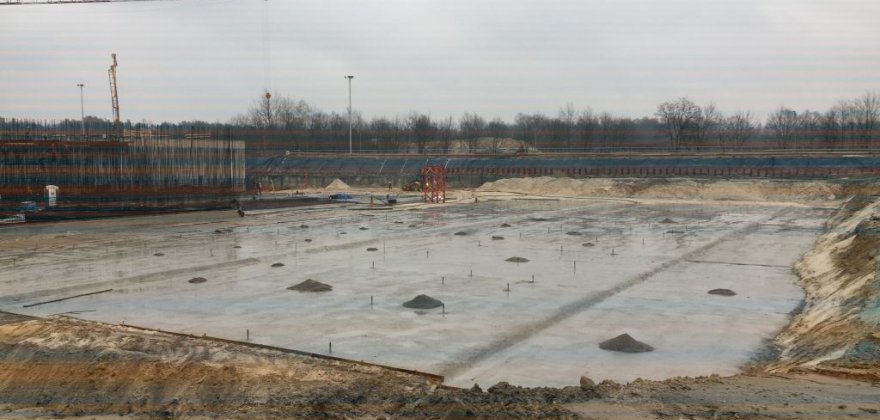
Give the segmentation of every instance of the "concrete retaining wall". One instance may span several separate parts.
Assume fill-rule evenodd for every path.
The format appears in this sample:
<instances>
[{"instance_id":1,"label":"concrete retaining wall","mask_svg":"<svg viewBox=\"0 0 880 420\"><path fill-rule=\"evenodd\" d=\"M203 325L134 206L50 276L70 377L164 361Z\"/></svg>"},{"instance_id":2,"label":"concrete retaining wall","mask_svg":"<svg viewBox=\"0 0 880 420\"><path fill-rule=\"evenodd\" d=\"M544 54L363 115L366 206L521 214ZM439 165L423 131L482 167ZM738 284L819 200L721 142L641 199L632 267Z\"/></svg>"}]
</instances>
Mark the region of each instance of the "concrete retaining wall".
<instances>
[{"instance_id":1,"label":"concrete retaining wall","mask_svg":"<svg viewBox=\"0 0 880 420\"><path fill-rule=\"evenodd\" d=\"M249 187L260 181L264 186L276 189L322 187L338 178L352 185L390 186L397 188L418 174L425 165L444 165L447 169L447 184L452 187L476 187L486 182L504 178L550 176L579 178L596 177L656 177L795 178L880 177L880 155L841 155L837 156L737 156L677 157L673 156L629 157L517 158L431 158L375 157L334 158L330 157L277 157L251 163L248 174Z\"/></svg>"}]
</instances>

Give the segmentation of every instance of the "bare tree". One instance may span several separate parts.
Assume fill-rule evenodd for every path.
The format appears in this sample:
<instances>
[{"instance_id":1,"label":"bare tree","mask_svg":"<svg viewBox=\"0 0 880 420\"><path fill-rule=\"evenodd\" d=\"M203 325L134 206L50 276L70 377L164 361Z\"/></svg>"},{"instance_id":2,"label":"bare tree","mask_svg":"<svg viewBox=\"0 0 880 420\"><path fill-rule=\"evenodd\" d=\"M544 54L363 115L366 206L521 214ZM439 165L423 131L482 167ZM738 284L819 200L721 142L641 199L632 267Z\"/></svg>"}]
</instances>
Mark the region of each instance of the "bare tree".
<instances>
[{"instance_id":1,"label":"bare tree","mask_svg":"<svg viewBox=\"0 0 880 420\"><path fill-rule=\"evenodd\" d=\"M721 118L718 130L719 145L722 149L729 148L740 148L744 146L746 142L754 137L756 129L756 124L750 113L740 111L730 116Z\"/></svg>"},{"instance_id":2,"label":"bare tree","mask_svg":"<svg viewBox=\"0 0 880 420\"><path fill-rule=\"evenodd\" d=\"M590 109L584 109L578 117L577 119L576 126L577 134L580 139L580 143L579 147L582 149L586 149L595 145L596 136L599 125L597 118Z\"/></svg>"},{"instance_id":3,"label":"bare tree","mask_svg":"<svg viewBox=\"0 0 880 420\"><path fill-rule=\"evenodd\" d=\"M500 148L505 137L506 137L508 126L499 118L495 118L489 122L486 127L486 135L490 137L490 141L491 153L497 154L501 151Z\"/></svg>"},{"instance_id":4,"label":"bare tree","mask_svg":"<svg viewBox=\"0 0 880 420\"><path fill-rule=\"evenodd\" d=\"M455 134L455 128L453 120L451 116L437 123L437 136L440 141L441 153L450 153L451 144Z\"/></svg>"},{"instance_id":5,"label":"bare tree","mask_svg":"<svg viewBox=\"0 0 880 420\"><path fill-rule=\"evenodd\" d=\"M602 148L609 148L613 146L613 135L615 122L615 118L608 112L602 112L598 119L599 127L599 133L598 140Z\"/></svg>"},{"instance_id":6,"label":"bare tree","mask_svg":"<svg viewBox=\"0 0 880 420\"><path fill-rule=\"evenodd\" d=\"M479 139L483 134L486 124L484 119L475 113L466 113L459 119L459 125L462 137L467 145L469 153L475 153Z\"/></svg>"},{"instance_id":7,"label":"bare tree","mask_svg":"<svg viewBox=\"0 0 880 420\"><path fill-rule=\"evenodd\" d=\"M798 116L796 111L780 106L774 113L769 116L765 126L770 136L775 140L777 147L783 149L789 147L797 148L796 139L797 141Z\"/></svg>"},{"instance_id":8,"label":"bare tree","mask_svg":"<svg viewBox=\"0 0 880 420\"><path fill-rule=\"evenodd\" d=\"M701 108L687 97L683 97L673 101L669 101L659 104L655 115L661 119L664 124L670 141L670 145L673 149L678 150L690 140L694 137L698 129L701 116Z\"/></svg>"},{"instance_id":9,"label":"bare tree","mask_svg":"<svg viewBox=\"0 0 880 420\"><path fill-rule=\"evenodd\" d=\"M407 122L407 126L410 131L417 148L418 153L424 153L427 143L435 136L436 128L429 115L413 112L408 116Z\"/></svg>"},{"instance_id":10,"label":"bare tree","mask_svg":"<svg viewBox=\"0 0 880 420\"><path fill-rule=\"evenodd\" d=\"M558 135L565 138L566 148L569 152L572 150L575 137L576 122L577 118L577 113L572 103L568 103L565 107L559 110L559 117L561 131Z\"/></svg>"},{"instance_id":11,"label":"bare tree","mask_svg":"<svg viewBox=\"0 0 880 420\"><path fill-rule=\"evenodd\" d=\"M701 108L697 128L697 134L695 139L695 146L708 146L711 139L718 137L720 125L723 118L723 115L718 111L716 105L710 101L710 103Z\"/></svg>"},{"instance_id":12,"label":"bare tree","mask_svg":"<svg viewBox=\"0 0 880 420\"><path fill-rule=\"evenodd\" d=\"M864 95L854 100L854 107L857 113L857 121L863 146L871 144L874 137L874 133L877 129L878 117L880 117L880 96L874 92L866 92Z\"/></svg>"}]
</instances>

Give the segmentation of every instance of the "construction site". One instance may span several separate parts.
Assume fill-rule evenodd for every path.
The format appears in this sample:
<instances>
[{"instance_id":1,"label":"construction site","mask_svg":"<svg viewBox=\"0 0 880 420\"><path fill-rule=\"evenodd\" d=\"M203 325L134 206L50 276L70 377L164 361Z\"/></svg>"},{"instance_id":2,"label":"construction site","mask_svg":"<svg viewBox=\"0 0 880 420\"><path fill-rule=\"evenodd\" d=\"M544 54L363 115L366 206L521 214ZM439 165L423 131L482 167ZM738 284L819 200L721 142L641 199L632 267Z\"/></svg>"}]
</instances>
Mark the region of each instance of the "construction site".
<instances>
[{"instance_id":1,"label":"construction site","mask_svg":"<svg viewBox=\"0 0 880 420\"><path fill-rule=\"evenodd\" d=\"M125 34L124 22L131 15L150 23L150 32L194 34L167 22L208 23L196 36L174 35L175 48L187 53L185 62L165 58L168 40L143 56L103 53L99 71L103 90L109 85L110 120L85 114L84 82L78 86L79 119L0 118L0 418L469 418L720 419L877 418L880 416L880 94L840 101L824 114L779 107L762 123L744 111L725 116L710 103L701 107L685 96L658 104L656 113L642 118L576 110L570 102L556 117L517 113L512 122L475 113L431 119L430 112L367 120L351 104L353 75L346 72L348 107L343 114L270 92L271 15L285 30L296 27L284 13L270 14L267 3L223 2L217 9L173 1L170 5L102 6L141 0L0 1L0 6L35 6L20 15L35 21L107 10L100 23L114 22L104 38ZM220 73L201 93L195 112L231 98L235 83L223 67L263 64L263 90L246 112L228 121L133 122L120 118L120 65L161 73L160 62L176 63L163 80L182 81L187 91ZM292 62L302 78L331 48L323 45L320 54L280 58L286 72ZM223 62L198 56L209 49L175 46L233 35L221 47ZM32 94L14 96L9 108L39 113L55 101L44 98L39 106L27 105ZM173 107L173 97L142 95L139 106ZM406 83L396 78L371 91L377 98ZM159 91L158 77L121 86ZM424 86L412 81L404 94L414 104ZM312 6L286 12L307 15L325 8ZM393 28L400 22L376 19L376 27ZM443 84L442 98L465 71ZM240 32L262 10L262 23ZM261 37L262 61L251 37Z\"/></svg>"},{"instance_id":2,"label":"construction site","mask_svg":"<svg viewBox=\"0 0 880 420\"><path fill-rule=\"evenodd\" d=\"M779 179L510 177L468 188L445 187L443 166L427 166L420 191L402 192L396 187L349 184L338 178L323 188L265 191L250 202L305 201L293 207L210 211L8 226L2 230L3 293L1 297L3 415L90 414L393 417L493 416L629 418L695 416L794 417L805 413L822 417L873 417L878 409L878 297L874 250L879 201L873 179ZM344 193L343 199L324 202L314 200Z\"/></svg>"}]
</instances>

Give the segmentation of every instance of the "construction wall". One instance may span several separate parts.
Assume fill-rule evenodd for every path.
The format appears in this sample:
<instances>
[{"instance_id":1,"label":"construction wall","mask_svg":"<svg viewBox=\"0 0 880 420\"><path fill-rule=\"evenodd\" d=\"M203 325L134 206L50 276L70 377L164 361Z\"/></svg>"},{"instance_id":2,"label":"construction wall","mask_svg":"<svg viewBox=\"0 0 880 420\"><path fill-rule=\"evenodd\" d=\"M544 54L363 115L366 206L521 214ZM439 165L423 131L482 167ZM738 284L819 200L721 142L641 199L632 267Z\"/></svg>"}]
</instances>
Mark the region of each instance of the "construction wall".
<instances>
[{"instance_id":1,"label":"construction wall","mask_svg":"<svg viewBox=\"0 0 880 420\"><path fill-rule=\"evenodd\" d=\"M351 185L399 186L418 174L425 165L444 165L447 169L448 185L452 187L475 187L487 182L503 178L549 176L581 178L592 177L710 177L733 178L806 178L873 177L880 176L880 155L840 155L836 156L705 156L587 157L541 158L537 157L519 158L434 158L366 157L345 158L284 156L251 162L248 173L249 187L258 182L277 189L290 188L323 187L338 177Z\"/></svg>"},{"instance_id":2,"label":"construction wall","mask_svg":"<svg viewBox=\"0 0 880 420\"><path fill-rule=\"evenodd\" d=\"M45 185L60 185L62 198L80 194L128 195L147 194L162 194L173 189L180 191L232 194L243 191L245 184L244 142L238 141L216 140L176 140L156 138L140 138L121 141L100 141L88 142L66 141L0 141L0 194L7 196L24 196L41 193Z\"/></svg>"}]
</instances>

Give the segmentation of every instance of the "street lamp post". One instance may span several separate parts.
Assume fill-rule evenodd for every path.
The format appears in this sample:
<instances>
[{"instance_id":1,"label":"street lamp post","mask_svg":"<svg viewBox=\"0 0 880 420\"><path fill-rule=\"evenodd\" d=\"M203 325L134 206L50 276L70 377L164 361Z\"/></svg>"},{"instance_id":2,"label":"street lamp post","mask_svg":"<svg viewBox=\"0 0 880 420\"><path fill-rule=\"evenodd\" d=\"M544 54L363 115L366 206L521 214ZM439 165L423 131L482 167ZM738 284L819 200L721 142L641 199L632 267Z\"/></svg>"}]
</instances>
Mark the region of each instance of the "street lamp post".
<instances>
[{"instance_id":1,"label":"street lamp post","mask_svg":"<svg viewBox=\"0 0 880 420\"><path fill-rule=\"evenodd\" d=\"M83 90L84 85L83 83L80 83L76 85L80 88L81 110L81 135L84 139L85 135L84 114Z\"/></svg>"},{"instance_id":2,"label":"street lamp post","mask_svg":"<svg viewBox=\"0 0 880 420\"><path fill-rule=\"evenodd\" d=\"M348 79L349 95L349 105L348 109L349 125L349 154L352 154L352 114L351 91L351 82L354 77L353 75L348 75L344 77Z\"/></svg>"}]
</instances>

